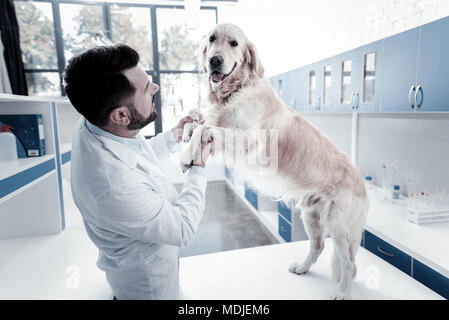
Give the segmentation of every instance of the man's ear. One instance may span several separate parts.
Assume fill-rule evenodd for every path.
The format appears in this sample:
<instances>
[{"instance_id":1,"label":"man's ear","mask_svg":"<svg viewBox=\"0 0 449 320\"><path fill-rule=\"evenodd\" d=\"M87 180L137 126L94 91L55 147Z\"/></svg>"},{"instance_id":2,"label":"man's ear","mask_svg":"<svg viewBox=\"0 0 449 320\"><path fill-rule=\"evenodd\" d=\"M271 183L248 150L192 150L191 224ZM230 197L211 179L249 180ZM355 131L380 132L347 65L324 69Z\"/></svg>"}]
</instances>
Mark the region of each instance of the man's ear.
<instances>
[{"instance_id":1,"label":"man's ear","mask_svg":"<svg viewBox=\"0 0 449 320\"><path fill-rule=\"evenodd\" d=\"M199 61L201 69L206 73L207 72L206 63L206 54L207 52L208 36L204 37L201 43L201 44L199 52Z\"/></svg>"},{"instance_id":2,"label":"man's ear","mask_svg":"<svg viewBox=\"0 0 449 320\"><path fill-rule=\"evenodd\" d=\"M131 117L129 108L126 106L122 106L114 109L109 113L109 123L112 123L120 125L125 125L125 126L129 125Z\"/></svg>"},{"instance_id":3,"label":"man's ear","mask_svg":"<svg viewBox=\"0 0 449 320\"><path fill-rule=\"evenodd\" d=\"M250 71L251 71L256 74L259 78L263 78L264 74L264 69L262 65L258 56L257 51L255 47L252 43L248 41L247 46L245 50L245 59L249 66Z\"/></svg>"}]
</instances>

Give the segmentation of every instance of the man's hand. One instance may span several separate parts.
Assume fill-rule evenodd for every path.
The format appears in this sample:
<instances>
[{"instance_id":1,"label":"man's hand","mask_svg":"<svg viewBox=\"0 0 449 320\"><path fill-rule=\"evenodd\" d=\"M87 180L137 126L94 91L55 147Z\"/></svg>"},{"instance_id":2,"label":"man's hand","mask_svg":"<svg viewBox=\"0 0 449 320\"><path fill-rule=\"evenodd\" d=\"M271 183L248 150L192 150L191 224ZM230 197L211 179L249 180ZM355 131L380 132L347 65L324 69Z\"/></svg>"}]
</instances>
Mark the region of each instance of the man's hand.
<instances>
[{"instance_id":1,"label":"man's hand","mask_svg":"<svg viewBox=\"0 0 449 320\"><path fill-rule=\"evenodd\" d=\"M177 142L180 142L182 138L184 130L184 127L186 123L190 123L194 121L194 119L189 116L186 116L181 119L175 127L171 129L174 136Z\"/></svg>"},{"instance_id":2,"label":"man's hand","mask_svg":"<svg viewBox=\"0 0 449 320\"><path fill-rule=\"evenodd\" d=\"M203 115L197 111L195 110L191 110L193 111L190 111L188 116L186 116L180 120L179 121L177 125L172 129L173 135L178 143L179 142L180 142L185 134L184 131L186 122L187 123L195 124L192 126L188 125L188 128L191 132L188 133L189 139L192 134L193 130L199 125L204 123ZM187 142L189 141L185 141L183 142Z\"/></svg>"}]
</instances>

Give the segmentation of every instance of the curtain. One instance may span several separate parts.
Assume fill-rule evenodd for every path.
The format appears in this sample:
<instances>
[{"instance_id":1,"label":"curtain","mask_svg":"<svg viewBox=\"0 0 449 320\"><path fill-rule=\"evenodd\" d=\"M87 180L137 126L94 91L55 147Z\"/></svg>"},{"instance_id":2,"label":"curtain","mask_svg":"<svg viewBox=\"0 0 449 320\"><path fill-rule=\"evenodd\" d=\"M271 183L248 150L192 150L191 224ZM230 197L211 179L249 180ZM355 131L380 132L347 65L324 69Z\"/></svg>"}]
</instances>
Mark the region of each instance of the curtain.
<instances>
[{"instance_id":1,"label":"curtain","mask_svg":"<svg viewBox=\"0 0 449 320\"><path fill-rule=\"evenodd\" d=\"M4 48L4 57L13 94L24 95L28 95L28 91L20 46L19 28L14 5L12 0L0 0L0 24L1 38Z\"/></svg>"}]
</instances>

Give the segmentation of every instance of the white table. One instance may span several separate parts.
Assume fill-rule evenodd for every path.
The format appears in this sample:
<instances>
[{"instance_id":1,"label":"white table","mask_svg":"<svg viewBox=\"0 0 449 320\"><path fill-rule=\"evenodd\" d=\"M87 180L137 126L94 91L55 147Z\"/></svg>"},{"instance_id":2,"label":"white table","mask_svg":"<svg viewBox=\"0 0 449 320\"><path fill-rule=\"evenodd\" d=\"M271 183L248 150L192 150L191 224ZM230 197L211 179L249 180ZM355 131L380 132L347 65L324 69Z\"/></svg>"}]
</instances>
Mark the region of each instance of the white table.
<instances>
[{"instance_id":1,"label":"white table","mask_svg":"<svg viewBox=\"0 0 449 320\"><path fill-rule=\"evenodd\" d=\"M333 246L331 239L327 238L324 251L308 273L304 275L296 275L289 272L288 268L291 263L302 261L308 253L309 241L304 241L273 245L181 258L180 271L181 299L238 299L249 299L253 300L266 299L329 299L336 287L336 283L332 282L330 269ZM358 273L352 287L352 299L380 300L399 299L442 299L442 297L407 275L363 248L360 248L356 258Z\"/></svg>"}]
</instances>

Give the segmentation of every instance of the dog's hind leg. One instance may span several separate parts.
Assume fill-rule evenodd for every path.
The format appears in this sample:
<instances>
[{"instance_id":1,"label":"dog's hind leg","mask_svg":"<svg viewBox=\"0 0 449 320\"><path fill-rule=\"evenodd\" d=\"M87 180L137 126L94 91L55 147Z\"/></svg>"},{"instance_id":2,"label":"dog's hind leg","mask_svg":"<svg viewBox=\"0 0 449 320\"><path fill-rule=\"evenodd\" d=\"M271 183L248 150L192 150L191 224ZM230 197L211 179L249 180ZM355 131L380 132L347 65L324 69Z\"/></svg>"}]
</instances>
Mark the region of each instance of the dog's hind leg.
<instances>
[{"instance_id":1,"label":"dog's hind leg","mask_svg":"<svg viewBox=\"0 0 449 320\"><path fill-rule=\"evenodd\" d=\"M312 201L313 205L309 206L303 206L311 200L305 199L302 206L302 219L304 224L305 230L309 238L310 242L310 246L308 255L303 263L294 263L289 267L289 271L293 273L299 274L303 274L307 272L310 268L317 260L319 256L324 248L324 234L321 222L320 221L320 213L318 210L322 208L322 206L318 206L317 202L313 203L315 201L320 201L320 197L316 196Z\"/></svg>"},{"instance_id":2,"label":"dog's hind leg","mask_svg":"<svg viewBox=\"0 0 449 320\"><path fill-rule=\"evenodd\" d=\"M334 244L334 251L333 270L334 277L339 278L339 282L336 294L330 298L337 300L346 299L351 299L351 288L353 277L355 277L355 262L354 264L355 255L354 248L348 236L348 233L344 230L332 230L330 231ZM339 267L337 264L339 261Z\"/></svg>"}]
</instances>

